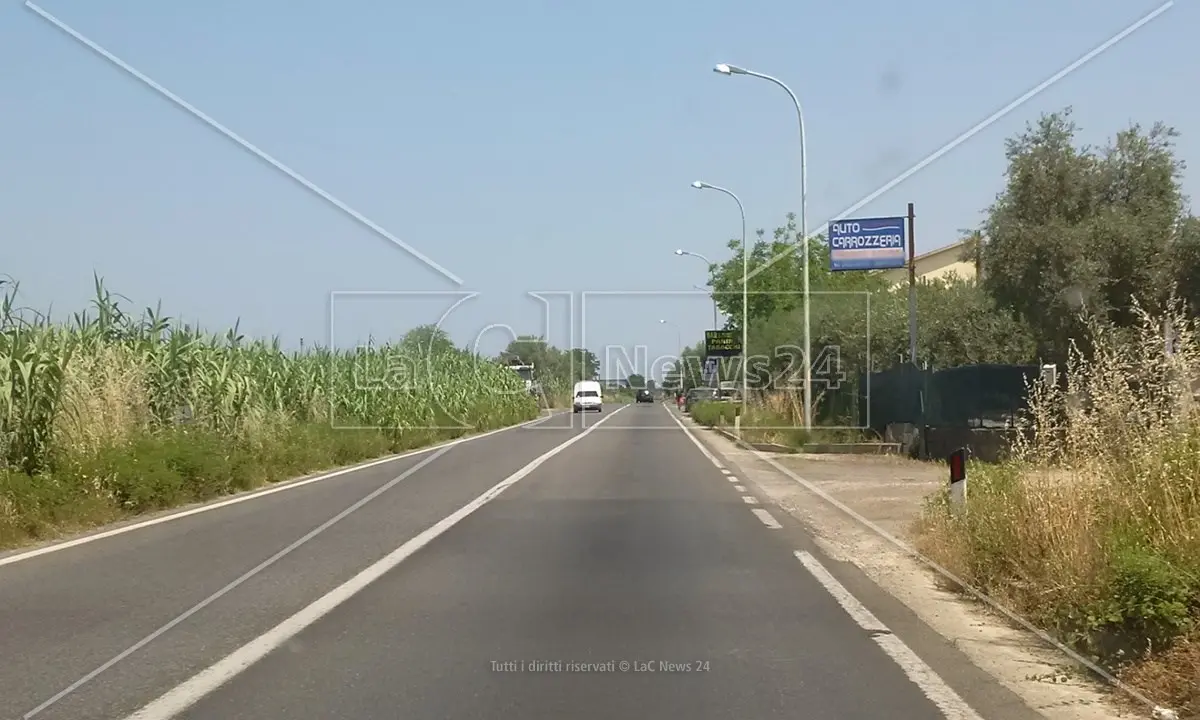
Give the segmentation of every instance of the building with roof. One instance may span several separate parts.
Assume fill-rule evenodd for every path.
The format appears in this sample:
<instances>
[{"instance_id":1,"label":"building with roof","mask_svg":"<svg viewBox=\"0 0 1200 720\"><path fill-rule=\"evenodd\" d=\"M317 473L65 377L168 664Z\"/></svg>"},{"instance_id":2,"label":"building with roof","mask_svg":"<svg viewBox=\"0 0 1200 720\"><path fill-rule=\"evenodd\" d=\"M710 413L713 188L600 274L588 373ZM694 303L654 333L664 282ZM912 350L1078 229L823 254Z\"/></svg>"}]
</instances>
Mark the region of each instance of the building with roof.
<instances>
[{"instance_id":1,"label":"building with roof","mask_svg":"<svg viewBox=\"0 0 1200 720\"><path fill-rule=\"evenodd\" d=\"M944 278L953 273L962 279L973 279L977 277L979 269L974 261L963 258L967 247L967 241L963 240L914 257L918 279L931 279ZM895 286L906 284L908 280L908 267L885 270L883 275Z\"/></svg>"}]
</instances>

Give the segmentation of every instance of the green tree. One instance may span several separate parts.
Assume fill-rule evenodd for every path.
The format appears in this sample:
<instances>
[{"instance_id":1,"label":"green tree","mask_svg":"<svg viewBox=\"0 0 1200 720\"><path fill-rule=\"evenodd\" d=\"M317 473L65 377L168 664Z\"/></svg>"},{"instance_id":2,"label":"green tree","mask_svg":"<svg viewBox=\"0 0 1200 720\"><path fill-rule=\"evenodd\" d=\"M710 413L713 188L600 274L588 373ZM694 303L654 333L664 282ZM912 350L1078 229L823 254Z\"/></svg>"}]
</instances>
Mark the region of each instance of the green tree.
<instances>
[{"instance_id":1,"label":"green tree","mask_svg":"<svg viewBox=\"0 0 1200 720\"><path fill-rule=\"evenodd\" d=\"M1187 305L1193 317L1200 315L1200 218L1188 216L1181 219L1173 230L1173 240L1171 244L1171 264L1173 268L1173 279L1178 295Z\"/></svg>"},{"instance_id":2,"label":"green tree","mask_svg":"<svg viewBox=\"0 0 1200 720\"><path fill-rule=\"evenodd\" d=\"M681 375L682 377L682 361L677 361L669 368L664 371L663 386L664 389L674 391L682 388Z\"/></svg>"},{"instance_id":3,"label":"green tree","mask_svg":"<svg viewBox=\"0 0 1200 720\"><path fill-rule=\"evenodd\" d=\"M1193 227L1187 222L1179 180L1183 165L1172 153L1176 131L1158 122L1145 133L1138 124L1120 132L1108 146L1100 150L1074 145L1078 129L1067 110L1047 115L1007 142L1007 185L990 208L982 231L988 240L983 249L984 287L1000 307L1018 316L1032 328L1042 357L1064 362L1072 339L1086 339L1084 315L1091 315L1120 329L1135 326L1134 302L1150 310L1160 309L1171 295L1179 274L1173 260L1185 252L1172 248L1179 229Z\"/></svg>"},{"instance_id":4,"label":"green tree","mask_svg":"<svg viewBox=\"0 0 1200 720\"><path fill-rule=\"evenodd\" d=\"M974 229L972 230L960 230L961 236L960 241L963 245L959 258L960 262L973 263L977 282L982 275L982 264L986 237L982 229Z\"/></svg>"},{"instance_id":5,"label":"green tree","mask_svg":"<svg viewBox=\"0 0 1200 720\"><path fill-rule=\"evenodd\" d=\"M583 380L598 379L600 364L598 357L590 351L582 348L573 348L567 356L568 367L564 369L571 377L572 382Z\"/></svg>"},{"instance_id":6,"label":"green tree","mask_svg":"<svg viewBox=\"0 0 1200 720\"><path fill-rule=\"evenodd\" d=\"M535 373L544 378L554 378L564 382L573 382L586 379L596 379L600 365L597 355L581 347L564 351L549 344L542 337L532 336L521 336L510 342L506 349L502 351L498 360L507 364L517 362L535 365Z\"/></svg>"},{"instance_id":7,"label":"green tree","mask_svg":"<svg viewBox=\"0 0 1200 720\"><path fill-rule=\"evenodd\" d=\"M446 331L435 325L427 324L415 327L407 332L400 341L399 347L407 351L415 351L425 357L434 357L457 349Z\"/></svg>"},{"instance_id":8,"label":"green tree","mask_svg":"<svg viewBox=\"0 0 1200 720\"><path fill-rule=\"evenodd\" d=\"M627 381L630 387L636 389L641 389L646 388L646 379L643 375L634 373L627 376Z\"/></svg>"},{"instance_id":9,"label":"green tree","mask_svg":"<svg viewBox=\"0 0 1200 720\"><path fill-rule=\"evenodd\" d=\"M673 367L664 373L663 388L671 390L681 389L685 391L701 385L702 381L703 361L703 340L694 347L687 347L682 350L681 357L675 361Z\"/></svg>"},{"instance_id":10,"label":"green tree","mask_svg":"<svg viewBox=\"0 0 1200 720\"><path fill-rule=\"evenodd\" d=\"M749 272L752 276L747 284L747 315L751 324L801 306L804 277L803 256L800 250L802 237L793 214L788 214L786 224L775 229L771 239L767 241L765 230L758 230L749 250ZM829 250L822 234L809 240L809 285L812 292L850 290L868 287L882 288L884 281L879 273L834 273L829 270ZM728 318L727 327L740 329L742 314L742 285L743 271L741 241L730 240L728 246L734 254L730 259L713 267L710 282L719 308Z\"/></svg>"},{"instance_id":11,"label":"green tree","mask_svg":"<svg viewBox=\"0 0 1200 720\"><path fill-rule=\"evenodd\" d=\"M918 357L936 368L985 363L1025 364L1036 361L1036 342L1028 325L998 308L993 299L974 281L952 277L947 279L923 280L918 286ZM908 343L907 322L907 288L893 293L895 306L903 309L904 320L903 341L906 355ZM890 351L898 352L894 344Z\"/></svg>"},{"instance_id":12,"label":"green tree","mask_svg":"<svg viewBox=\"0 0 1200 720\"><path fill-rule=\"evenodd\" d=\"M505 364L533 364L536 369L549 369L557 364L561 351L546 342L543 337L533 336L520 336L509 343L498 359Z\"/></svg>"}]
</instances>

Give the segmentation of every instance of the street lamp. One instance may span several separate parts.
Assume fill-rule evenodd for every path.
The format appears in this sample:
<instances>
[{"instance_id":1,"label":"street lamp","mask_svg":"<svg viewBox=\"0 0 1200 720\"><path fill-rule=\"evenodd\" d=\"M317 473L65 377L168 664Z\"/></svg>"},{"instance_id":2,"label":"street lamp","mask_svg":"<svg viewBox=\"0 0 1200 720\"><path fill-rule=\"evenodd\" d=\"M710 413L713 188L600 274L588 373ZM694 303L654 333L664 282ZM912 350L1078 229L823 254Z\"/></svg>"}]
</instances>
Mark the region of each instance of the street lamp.
<instances>
[{"instance_id":1,"label":"street lamp","mask_svg":"<svg viewBox=\"0 0 1200 720\"><path fill-rule=\"evenodd\" d=\"M695 181L691 185L697 189L709 189L723 193L734 199L738 206L742 225L741 244L743 257L742 302L743 307L742 330L742 402L749 403L748 384L748 285L747 279L748 273L748 253L746 241L746 222L743 204L738 196L728 189L699 181Z\"/></svg>"},{"instance_id":2,"label":"street lamp","mask_svg":"<svg viewBox=\"0 0 1200 720\"><path fill-rule=\"evenodd\" d=\"M677 335L677 345L678 353L676 365L676 369L678 376L679 387L682 389L683 383L683 371L682 354L683 350L681 329L676 324L664 319L660 319L659 323L671 326L676 329Z\"/></svg>"},{"instance_id":3,"label":"street lamp","mask_svg":"<svg viewBox=\"0 0 1200 720\"><path fill-rule=\"evenodd\" d=\"M706 263L706 266L711 268L713 264L706 256L693 252L681 249L676 249L675 254L679 256L691 256L700 259ZM712 294L714 319L713 329L718 329L719 321L719 316L717 303L715 293ZM708 288L694 285L695 288L708 292Z\"/></svg>"},{"instance_id":4,"label":"street lamp","mask_svg":"<svg viewBox=\"0 0 1200 720\"><path fill-rule=\"evenodd\" d=\"M794 103L799 124L800 136L800 172L801 190L799 218L802 235L802 241L804 276L803 286L804 304L805 378L804 387L804 417L806 429L811 429L812 424L811 415L811 351L809 269L809 239L806 224L806 192L807 188L806 169L806 144L803 114L800 102L795 94L785 83L774 77L721 62L713 68L714 72L728 76L737 75L746 75L766 80L775 84L786 91Z\"/></svg>"}]
</instances>

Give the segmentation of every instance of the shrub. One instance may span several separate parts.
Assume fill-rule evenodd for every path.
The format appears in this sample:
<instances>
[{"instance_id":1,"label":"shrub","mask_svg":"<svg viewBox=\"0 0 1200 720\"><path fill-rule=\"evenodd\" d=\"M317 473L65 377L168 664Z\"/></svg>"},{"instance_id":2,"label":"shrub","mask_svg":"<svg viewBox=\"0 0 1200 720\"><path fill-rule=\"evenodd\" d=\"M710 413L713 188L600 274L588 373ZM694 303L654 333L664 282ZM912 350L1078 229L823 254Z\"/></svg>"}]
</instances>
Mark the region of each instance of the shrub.
<instances>
[{"instance_id":1,"label":"shrub","mask_svg":"<svg viewBox=\"0 0 1200 720\"><path fill-rule=\"evenodd\" d=\"M1064 389L1038 384L1033 388L1025 432L1010 461L997 466L971 464L966 515L952 515L943 501L930 502L918 528L921 548L960 576L1109 667L1152 682L1141 669L1148 660L1158 664L1173 645L1195 637L1200 623L1200 413L1191 391L1200 363L1194 324L1174 308L1160 318L1143 314L1136 332L1114 333L1095 323L1091 327L1091 357L1073 351ZM1176 708L1188 707L1200 700L1200 676L1194 675L1186 693L1174 685ZM1167 325L1175 331L1174 349L1169 353L1162 332ZM1177 651L1180 658L1195 658L1195 652ZM1145 689L1165 691L1162 685Z\"/></svg>"}]
</instances>

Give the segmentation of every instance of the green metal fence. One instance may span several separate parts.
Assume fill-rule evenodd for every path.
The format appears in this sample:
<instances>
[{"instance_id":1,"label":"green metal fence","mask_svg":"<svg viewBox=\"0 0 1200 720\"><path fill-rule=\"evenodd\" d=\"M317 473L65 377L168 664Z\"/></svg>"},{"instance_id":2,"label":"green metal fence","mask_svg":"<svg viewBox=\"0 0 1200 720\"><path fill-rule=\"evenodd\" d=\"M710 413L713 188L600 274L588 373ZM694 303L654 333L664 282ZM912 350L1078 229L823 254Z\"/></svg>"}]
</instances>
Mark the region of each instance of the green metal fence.
<instances>
[{"instance_id":1,"label":"green metal fence","mask_svg":"<svg viewBox=\"0 0 1200 720\"><path fill-rule=\"evenodd\" d=\"M1023 366L994 364L965 366L934 370L925 370L906 364L880 372L859 375L855 392L858 401L857 424L882 432L890 424L909 423L932 427L960 428L983 427L1003 427L1010 424L1028 405L1028 385L1039 376L1040 369L1037 365Z\"/></svg>"}]
</instances>

